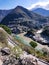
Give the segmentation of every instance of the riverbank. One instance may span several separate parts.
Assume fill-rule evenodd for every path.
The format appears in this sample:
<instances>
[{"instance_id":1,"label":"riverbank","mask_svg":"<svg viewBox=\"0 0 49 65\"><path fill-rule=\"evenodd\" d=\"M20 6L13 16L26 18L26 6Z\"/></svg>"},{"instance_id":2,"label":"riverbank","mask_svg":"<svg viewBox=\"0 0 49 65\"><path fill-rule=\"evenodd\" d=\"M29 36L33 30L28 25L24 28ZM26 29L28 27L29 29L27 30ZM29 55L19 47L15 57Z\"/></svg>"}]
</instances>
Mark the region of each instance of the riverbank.
<instances>
[{"instance_id":1,"label":"riverbank","mask_svg":"<svg viewBox=\"0 0 49 65\"><path fill-rule=\"evenodd\" d=\"M34 40L31 39L31 38L24 36L26 33L26 32L16 35L23 39L29 43ZM49 47L47 45L43 45L39 43L36 43L39 45L35 48L39 50L41 50L39 49L45 48L49 50Z\"/></svg>"}]
</instances>

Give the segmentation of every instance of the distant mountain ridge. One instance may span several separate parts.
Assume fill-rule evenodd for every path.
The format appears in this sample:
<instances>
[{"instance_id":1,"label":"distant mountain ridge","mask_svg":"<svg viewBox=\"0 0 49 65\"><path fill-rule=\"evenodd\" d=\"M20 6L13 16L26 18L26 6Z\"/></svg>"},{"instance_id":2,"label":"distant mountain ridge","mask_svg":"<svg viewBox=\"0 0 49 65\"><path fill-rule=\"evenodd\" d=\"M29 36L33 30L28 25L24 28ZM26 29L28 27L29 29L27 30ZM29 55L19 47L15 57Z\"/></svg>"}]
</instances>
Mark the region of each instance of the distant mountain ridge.
<instances>
[{"instance_id":1,"label":"distant mountain ridge","mask_svg":"<svg viewBox=\"0 0 49 65\"><path fill-rule=\"evenodd\" d=\"M36 21L40 19L45 19L45 17L39 15L33 12L32 12L21 6L18 6L10 12L2 21L2 23L6 23L5 22L7 23L9 21L20 18L24 18L32 20L36 20Z\"/></svg>"},{"instance_id":2,"label":"distant mountain ridge","mask_svg":"<svg viewBox=\"0 0 49 65\"><path fill-rule=\"evenodd\" d=\"M0 21L9 13L10 13L11 10L0 10Z\"/></svg>"},{"instance_id":3,"label":"distant mountain ridge","mask_svg":"<svg viewBox=\"0 0 49 65\"><path fill-rule=\"evenodd\" d=\"M27 30L30 28L33 29L33 27L37 28L41 28L39 27L43 26L43 23L45 26L48 21L49 20L45 17L35 13L21 6L17 6L17 7L13 9L10 13L6 14L8 15L4 17L0 24L2 24L6 25L11 28L12 28L13 32L15 29L15 31L19 29L22 29L26 31Z\"/></svg>"},{"instance_id":4,"label":"distant mountain ridge","mask_svg":"<svg viewBox=\"0 0 49 65\"><path fill-rule=\"evenodd\" d=\"M49 15L49 10L48 10L41 8L37 8L30 10L40 15L48 17Z\"/></svg>"}]
</instances>

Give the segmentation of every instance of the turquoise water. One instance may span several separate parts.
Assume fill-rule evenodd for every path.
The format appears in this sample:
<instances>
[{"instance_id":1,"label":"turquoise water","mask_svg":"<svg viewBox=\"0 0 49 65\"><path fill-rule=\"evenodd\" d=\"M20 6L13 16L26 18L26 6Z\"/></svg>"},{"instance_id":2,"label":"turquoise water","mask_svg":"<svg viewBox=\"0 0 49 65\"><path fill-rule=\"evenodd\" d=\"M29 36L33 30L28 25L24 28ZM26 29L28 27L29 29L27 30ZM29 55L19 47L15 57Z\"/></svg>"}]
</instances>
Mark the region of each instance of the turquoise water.
<instances>
[{"instance_id":1,"label":"turquoise water","mask_svg":"<svg viewBox=\"0 0 49 65\"><path fill-rule=\"evenodd\" d=\"M42 49L43 48L37 47L36 46L35 50L41 51Z\"/></svg>"},{"instance_id":2,"label":"turquoise water","mask_svg":"<svg viewBox=\"0 0 49 65\"><path fill-rule=\"evenodd\" d=\"M21 43L31 47L31 45L26 41L28 40L26 40L21 37L17 35L16 34L16 39L20 41ZM42 53L43 53L41 49L39 48L41 47L36 47L35 50L37 50L41 52Z\"/></svg>"},{"instance_id":3,"label":"turquoise water","mask_svg":"<svg viewBox=\"0 0 49 65\"><path fill-rule=\"evenodd\" d=\"M22 43L29 46L31 45L26 41L28 40L25 40L19 36L17 34L16 36L17 41L18 40Z\"/></svg>"},{"instance_id":4,"label":"turquoise water","mask_svg":"<svg viewBox=\"0 0 49 65\"><path fill-rule=\"evenodd\" d=\"M16 34L16 39L20 41L22 43L28 46L32 46L26 41L28 40L25 40L21 37L17 35ZM42 50L38 47L34 48L37 50Z\"/></svg>"}]
</instances>

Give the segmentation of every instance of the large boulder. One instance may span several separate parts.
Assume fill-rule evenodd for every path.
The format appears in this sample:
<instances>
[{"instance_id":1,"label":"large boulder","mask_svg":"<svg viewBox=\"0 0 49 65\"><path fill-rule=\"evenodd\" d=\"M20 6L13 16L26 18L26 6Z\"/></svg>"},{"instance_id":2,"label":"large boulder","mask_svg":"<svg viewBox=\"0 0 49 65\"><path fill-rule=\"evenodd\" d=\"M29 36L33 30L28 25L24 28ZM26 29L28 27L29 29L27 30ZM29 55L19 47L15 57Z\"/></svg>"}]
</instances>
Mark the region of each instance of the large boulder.
<instances>
[{"instance_id":1,"label":"large boulder","mask_svg":"<svg viewBox=\"0 0 49 65\"><path fill-rule=\"evenodd\" d=\"M10 53L10 49L7 47L1 49L2 54L7 55L11 54Z\"/></svg>"}]
</instances>

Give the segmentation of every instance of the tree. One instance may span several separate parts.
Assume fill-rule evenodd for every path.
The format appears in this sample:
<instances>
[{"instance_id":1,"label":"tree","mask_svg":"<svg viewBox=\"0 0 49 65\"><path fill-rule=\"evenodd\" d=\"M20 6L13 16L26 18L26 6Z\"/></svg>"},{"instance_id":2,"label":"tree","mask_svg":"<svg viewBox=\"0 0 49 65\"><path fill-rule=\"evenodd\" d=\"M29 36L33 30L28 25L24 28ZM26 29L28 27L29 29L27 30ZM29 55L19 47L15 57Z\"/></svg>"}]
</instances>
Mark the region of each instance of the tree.
<instances>
[{"instance_id":1,"label":"tree","mask_svg":"<svg viewBox=\"0 0 49 65\"><path fill-rule=\"evenodd\" d=\"M34 49L37 45L37 43L33 41L31 41L30 44Z\"/></svg>"},{"instance_id":2,"label":"tree","mask_svg":"<svg viewBox=\"0 0 49 65\"><path fill-rule=\"evenodd\" d=\"M9 28L5 25L0 25L0 27L1 27L9 34L11 34L12 33L10 29L11 28Z\"/></svg>"}]
</instances>

